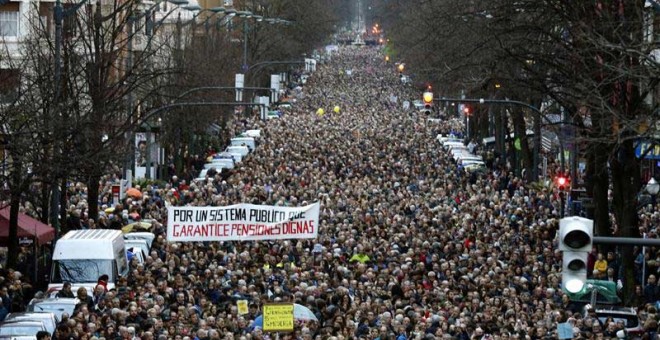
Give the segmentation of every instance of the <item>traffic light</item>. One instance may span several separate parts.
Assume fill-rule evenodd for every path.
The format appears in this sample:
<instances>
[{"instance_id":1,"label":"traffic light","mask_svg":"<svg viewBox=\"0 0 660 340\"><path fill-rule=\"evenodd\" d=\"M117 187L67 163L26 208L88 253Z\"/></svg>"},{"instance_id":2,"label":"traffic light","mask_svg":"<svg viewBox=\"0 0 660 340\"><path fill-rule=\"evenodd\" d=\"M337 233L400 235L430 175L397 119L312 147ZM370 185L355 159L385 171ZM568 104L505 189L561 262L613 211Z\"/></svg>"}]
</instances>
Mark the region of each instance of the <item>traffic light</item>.
<instances>
[{"instance_id":1,"label":"traffic light","mask_svg":"<svg viewBox=\"0 0 660 340\"><path fill-rule=\"evenodd\" d=\"M424 106L424 108L420 111L428 115L432 114L433 98L433 92L430 90L432 89L430 85L429 85L426 90L427 91L423 92L422 98Z\"/></svg>"},{"instance_id":2,"label":"traffic light","mask_svg":"<svg viewBox=\"0 0 660 340\"><path fill-rule=\"evenodd\" d=\"M432 106L433 102L433 93L428 90L427 91L423 93L423 102L426 108L430 108Z\"/></svg>"},{"instance_id":3,"label":"traffic light","mask_svg":"<svg viewBox=\"0 0 660 340\"><path fill-rule=\"evenodd\" d=\"M571 293L576 293L582 290L587 280L587 261L588 255L593 246L593 221L582 217L573 216L560 219L559 238L559 250L563 252L562 267L562 288Z\"/></svg>"},{"instance_id":4,"label":"traffic light","mask_svg":"<svg viewBox=\"0 0 660 340\"><path fill-rule=\"evenodd\" d=\"M570 181L569 177L562 173L558 173L560 174L557 174L556 179L555 178L556 185L560 191L564 191L570 188Z\"/></svg>"},{"instance_id":5,"label":"traffic light","mask_svg":"<svg viewBox=\"0 0 660 340\"><path fill-rule=\"evenodd\" d=\"M471 116L472 114L472 110L470 106L466 105L464 105L463 109L463 113L467 116Z\"/></svg>"}]
</instances>

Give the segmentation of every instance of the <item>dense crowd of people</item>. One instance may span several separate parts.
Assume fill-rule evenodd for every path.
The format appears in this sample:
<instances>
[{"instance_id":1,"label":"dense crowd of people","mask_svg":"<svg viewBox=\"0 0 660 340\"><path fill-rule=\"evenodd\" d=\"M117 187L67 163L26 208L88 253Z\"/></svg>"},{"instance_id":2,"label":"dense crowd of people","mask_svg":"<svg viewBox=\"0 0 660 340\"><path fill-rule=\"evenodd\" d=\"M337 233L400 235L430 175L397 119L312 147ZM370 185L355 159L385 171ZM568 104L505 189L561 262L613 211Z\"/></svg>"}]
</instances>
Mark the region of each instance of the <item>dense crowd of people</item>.
<instances>
[{"instance_id":1,"label":"dense crowd of people","mask_svg":"<svg viewBox=\"0 0 660 340\"><path fill-rule=\"evenodd\" d=\"M156 238L145 264L132 260L130 274L118 282L115 290L75 293L84 299L74 314L66 316L56 330L55 339L304 339L528 339L557 338L557 324L567 322L573 326L574 339L611 338L624 326L614 320L602 321L576 307L561 290L561 254L556 247L559 207L552 189L532 190L502 162L491 158L487 171L469 172L456 165L435 139L437 134L463 130L460 119L431 120L412 109L404 110L401 102L419 97L417 91L401 83L393 65L386 62L379 48L344 46L312 74L293 108L280 118L263 122L249 117L233 121L235 134L248 129L262 129L257 149L225 177L218 175L199 181L174 176L165 187L141 186L142 199L128 199L97 221L90 221L79 215L85 206L83 186L71 198L70 214L80 219L82 228L118 228L135 219L154 219ZM165 239L167 205L216 206L249 203L284 206L300 206L315 202L321 204L319 238L315 240L239 242L171 243ZM294 333L266 333L253 323L265 302L296 302L311 309L319 321L297 321ZM618 280L620 259L614 254L593 254L590 270L596 278ZM651 335L657 328L654 303L660 295L654 276L652 284L639 287L639 305L650 315L643 325ZM11 292L21 285L21 273L9 270L0 297L11 310ZM651 251L639 263L647 262L647 273L656 273L659 262ZM650 231L658 220L658 213L643 213L642 225ZM240 314L236 300L249 300L248 314ZM108 175L104 184L117 179ZM111 203L103 201L104 212Z\"/></svg>"}]
</instances>

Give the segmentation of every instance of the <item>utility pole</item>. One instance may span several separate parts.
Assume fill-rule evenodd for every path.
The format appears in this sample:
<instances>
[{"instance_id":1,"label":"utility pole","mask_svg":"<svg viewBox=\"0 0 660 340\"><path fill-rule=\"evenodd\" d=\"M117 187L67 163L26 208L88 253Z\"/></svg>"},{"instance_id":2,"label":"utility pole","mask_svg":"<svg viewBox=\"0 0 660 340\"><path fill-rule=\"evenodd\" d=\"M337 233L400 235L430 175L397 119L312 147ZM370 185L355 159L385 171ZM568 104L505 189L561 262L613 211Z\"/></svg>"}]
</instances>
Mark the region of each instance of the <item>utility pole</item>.
<instances>
[{"instance_id":1,"label":"utility pole","mask_svg":"<svg viewBox=\"0 0 660 340\"><path fill-rule=\"evenodd\" d=\"M244 33L243 50L243 58L242 69L244 73L247 72L248 68L249 68L247 60L248 48L248 27L249 29L248 21L248 17L246 16L243 20L243 25L244 25L243 29Z\"/></svg>"}]
</instances>

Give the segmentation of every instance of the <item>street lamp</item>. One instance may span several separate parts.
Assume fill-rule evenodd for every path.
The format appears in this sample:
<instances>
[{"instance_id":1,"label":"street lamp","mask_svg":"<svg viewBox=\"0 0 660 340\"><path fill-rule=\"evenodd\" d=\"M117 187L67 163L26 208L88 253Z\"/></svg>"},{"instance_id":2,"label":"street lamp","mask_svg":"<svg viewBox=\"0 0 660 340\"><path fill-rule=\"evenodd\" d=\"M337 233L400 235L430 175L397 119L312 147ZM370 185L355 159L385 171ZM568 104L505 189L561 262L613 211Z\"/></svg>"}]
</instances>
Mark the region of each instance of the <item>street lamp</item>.
<instances>
[{"instance_id":1,"label":"street lamp","mask_svg":"<svg viewBox=\"0 0 660 340\"><path fill-rule=\"evenodd\" d=\"M246 72L248 68L247 59L248 43L247 45L248 35L248 18L252 17L252 12L248 11L238 11L237 10L236 15L242 18L243 18L243 33L244 37L243 42L243 60L242 66L243 72Z\"/></svg>"},{"instance_id":2,"label":"street lamp","mask_svg":"<svg viewBox=\"0 0 660 340\"><path fill-rule=\"evenodd\" d=\"M654 177L651 177L649 181L647 182L645 190L651 195L653 207L656 203L656 197L657 195L660 191L660 183L657 182Z\"/></svg>"},{"instance_id":3,"label":"street lamp","mask_svg":"<svg viewBox=\"0 0 660 340\"><path fill-rule=\"evenodd\" d=\"M399 73L403 73L403 72L405 68L405 64L403 63L399 63L397 67L397 68L399 72Z\"/></svg>"}]
</instances>

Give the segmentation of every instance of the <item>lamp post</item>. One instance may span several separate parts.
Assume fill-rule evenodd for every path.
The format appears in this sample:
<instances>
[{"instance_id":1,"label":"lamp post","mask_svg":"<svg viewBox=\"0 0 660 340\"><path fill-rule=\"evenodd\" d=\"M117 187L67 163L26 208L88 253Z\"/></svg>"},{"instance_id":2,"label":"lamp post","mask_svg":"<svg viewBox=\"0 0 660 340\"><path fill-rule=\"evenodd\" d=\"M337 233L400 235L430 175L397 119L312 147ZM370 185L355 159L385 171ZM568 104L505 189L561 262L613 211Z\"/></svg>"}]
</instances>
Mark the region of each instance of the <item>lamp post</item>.
<instances>
[{"instance_id":1,"label":"lamp post","mask_svg":"<svg viewBox=\"0 0 660 340\"><path fill-rule=\"evenodd\" d=\"M219 13L225 13L225 15L216 21L221 22L225 17L233 15L237 12L233 9L227 9L223 7L215 7L211 8L203 9L198 5L188 5L180 7L185 10L192 11L199 11L194 14L190 21L182 24L184 26L190 24L195 23L196 19L204 12L211 12L212 14L205 18L204 22L207 35L209 30L209 20L215 15ZM180 14L178 20L181 20Z\"/></svg>"},{"instance_id":2,"label":"lamp post","mask_svg":"<svg viewBox=\"0 0 660 340\"><path fill-rule=\"evenodd\" d=\"M243 46L242 71L245 72L248 70L247 58L248 48L248 31L249 27L248 23L248 19L252 17L252 12L248 11L239 11L235 13L243 19Z\"/></svg>"},{"instance_id":3,"label":"lamp post","mask_svg":"<svg viewBox=\"0 0 660 340\"><path fill-rule=\"evenodd\" d=\"M647 192L651 195L652 203L652 204L655 210L656 198L657 195L660 191L660 183L656 181L654 177L651 177L649 181L647 183L645 188Z\"/></svg>"}]
</instances>

